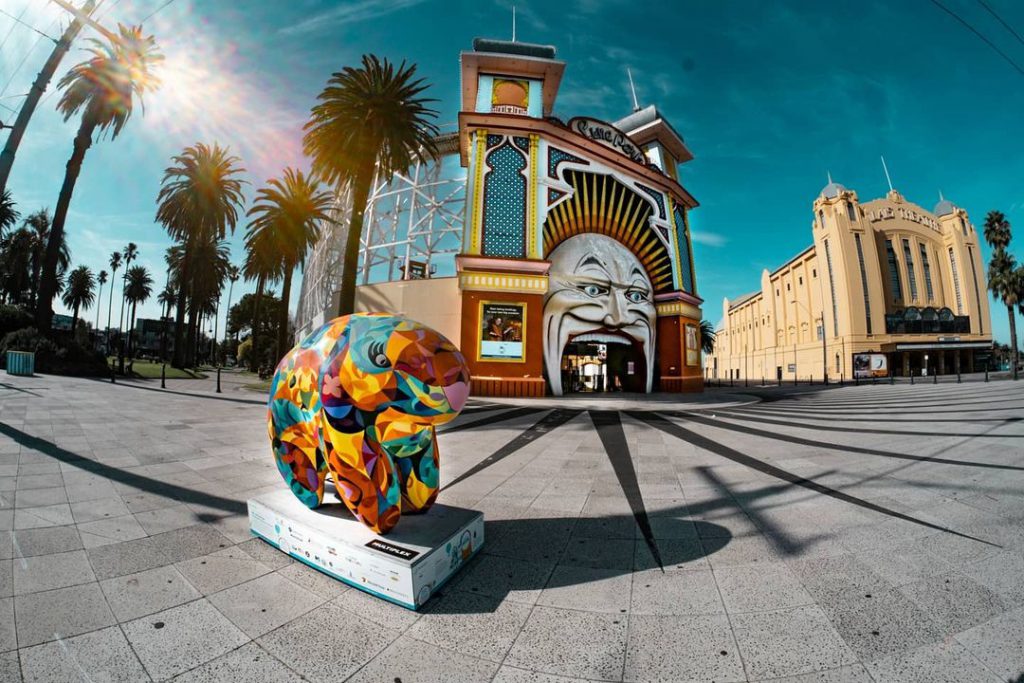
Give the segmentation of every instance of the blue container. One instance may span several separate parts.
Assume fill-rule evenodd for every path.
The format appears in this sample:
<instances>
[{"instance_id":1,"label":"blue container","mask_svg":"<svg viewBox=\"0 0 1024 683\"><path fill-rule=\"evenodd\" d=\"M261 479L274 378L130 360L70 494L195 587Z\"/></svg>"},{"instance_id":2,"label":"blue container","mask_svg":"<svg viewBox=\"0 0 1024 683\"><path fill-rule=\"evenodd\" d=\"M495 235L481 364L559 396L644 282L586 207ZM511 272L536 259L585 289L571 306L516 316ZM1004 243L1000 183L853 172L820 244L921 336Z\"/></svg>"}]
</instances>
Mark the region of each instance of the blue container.
<instances>
[{"instance_id":1,"label":"blue container","mask_svg":"<svg viewBox=\"0 0 1024 683\"><path fill-rule=\"evenodd\" d=\"M34 374L34 352L16 351L8 350L6 357L6 366L8 375L31 376Z\"/></svg>"}]
</instances>

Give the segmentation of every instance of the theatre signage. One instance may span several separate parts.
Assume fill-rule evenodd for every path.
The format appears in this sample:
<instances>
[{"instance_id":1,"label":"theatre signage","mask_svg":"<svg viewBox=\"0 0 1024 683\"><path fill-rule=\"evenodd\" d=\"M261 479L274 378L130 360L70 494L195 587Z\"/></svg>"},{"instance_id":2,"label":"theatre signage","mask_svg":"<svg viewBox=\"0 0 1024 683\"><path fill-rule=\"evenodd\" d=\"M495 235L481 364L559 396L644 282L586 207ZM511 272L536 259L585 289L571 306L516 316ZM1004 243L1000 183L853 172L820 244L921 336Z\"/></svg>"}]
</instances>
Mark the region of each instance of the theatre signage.
<instances>
[{"instance_id":1,"label":"theatre signage","mask_svg":"<svg viewBox=\"0 0 1024 683\"><path fill-rule=\"evenodd\" d=\"M625 133L605 122L587 117L575 117L569 121L568 126L571 130L587 138L622 154L643 165L647 163L646 157Z\"/></svg>"}]
</instances>

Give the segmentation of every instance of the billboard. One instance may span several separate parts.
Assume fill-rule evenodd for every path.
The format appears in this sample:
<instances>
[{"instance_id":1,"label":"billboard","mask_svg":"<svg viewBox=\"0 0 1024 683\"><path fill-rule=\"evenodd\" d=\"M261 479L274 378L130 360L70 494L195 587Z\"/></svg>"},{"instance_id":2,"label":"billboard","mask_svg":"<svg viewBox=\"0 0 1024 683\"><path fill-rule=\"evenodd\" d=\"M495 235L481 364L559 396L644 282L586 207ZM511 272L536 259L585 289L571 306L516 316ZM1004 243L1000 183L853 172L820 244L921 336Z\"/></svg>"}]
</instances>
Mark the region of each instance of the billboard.
<instances>
[{"instance_id":1,"label":"billboard","mask_svg":"<svg viewBox=\"0 0 1024 683\"><path fill-rule=\"evenodd\" d=\"M855 378L863 378L884 377L888 376L887 358L884 354L872 353L853 354L853 369Z\"/></svg>"},{"instance_id":2,"label":"billboard","mask_svg":"<svg viewBox=\"0 0 1024 683\"><path fill-rule=\"evenodd\" d=\"M686 365L691 366L699 365L700 359L700 353L698 329L696 325L687 323L685 326L685 353Z\"/></svg>"},{"instance_id":3,"label":"billboard","mask_svg":"<svg viewBox=\"0 0 1024 683\"><path fill-rule=\"evenodd\" d=\"M526 304L517 302L494 302L482 301L480 309L480 342L478 358L482 361L525 361L524 338L524 324Z\"/></svg>"}]
</instances>

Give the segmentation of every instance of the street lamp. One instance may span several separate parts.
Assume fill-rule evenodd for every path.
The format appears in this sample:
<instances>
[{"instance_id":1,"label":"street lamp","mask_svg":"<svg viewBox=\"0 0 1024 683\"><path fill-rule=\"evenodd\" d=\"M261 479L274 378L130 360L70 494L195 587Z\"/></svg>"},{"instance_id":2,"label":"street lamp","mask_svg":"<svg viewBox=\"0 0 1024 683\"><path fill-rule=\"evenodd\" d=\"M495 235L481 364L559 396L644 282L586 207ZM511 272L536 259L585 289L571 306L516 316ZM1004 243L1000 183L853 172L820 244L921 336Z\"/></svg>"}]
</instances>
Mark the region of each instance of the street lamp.
<instances>
[{"instance_id":1,"label":"street lamp","mask_svg":"<svg viewBox=\"0 0 1024 683\"><path fill-rule=\"evenodd\" d=\"M823 370L823 378L824 384L828 385L827 360L827 353L824 311L822 310L820 315L821 325L822 352ZM806 306L794 298L791 303L798 305L807 312L808 317L813 319L813 315ZM796 343L794 343L794 367L796 363ZM797 337L800 331L797 328Z\"/></svg>"}]
</instances>

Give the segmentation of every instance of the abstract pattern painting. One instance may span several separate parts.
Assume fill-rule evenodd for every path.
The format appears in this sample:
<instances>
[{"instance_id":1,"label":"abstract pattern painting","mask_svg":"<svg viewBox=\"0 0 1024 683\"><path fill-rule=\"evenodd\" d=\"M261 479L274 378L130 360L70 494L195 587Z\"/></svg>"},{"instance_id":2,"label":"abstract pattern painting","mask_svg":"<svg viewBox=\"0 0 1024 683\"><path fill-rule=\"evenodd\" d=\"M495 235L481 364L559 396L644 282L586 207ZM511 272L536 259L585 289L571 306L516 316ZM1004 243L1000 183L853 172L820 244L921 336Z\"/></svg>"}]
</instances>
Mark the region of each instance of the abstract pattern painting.
<instances>
[{"instance_id":1,"label":"abstract pattern painting","mask_svg":"<svg viewBox=\"0 0 1024 683\"><path fill-rule=\"evenodd\" d=\"M464 406L470 390L470 373L464 358L455 345L439 333L411 320L387 314L355 314L331 320L307 337L281 360L273 377L268 405L268 427L276 466L296 497L311 509L322 504L327 474L331 475L339 497L358 520L382 535L393 529L403 513L426 512L436 499L439 485L439 455L434 427L454 419Z\"/></svg>"}]
</instances>

